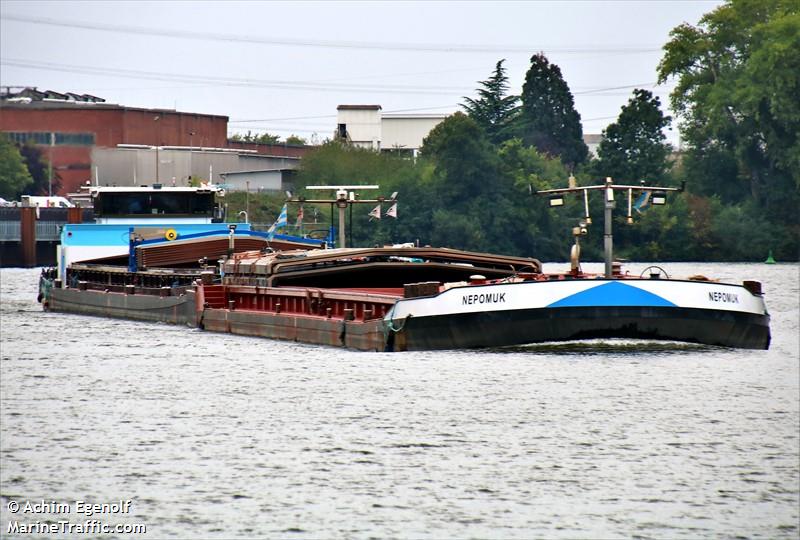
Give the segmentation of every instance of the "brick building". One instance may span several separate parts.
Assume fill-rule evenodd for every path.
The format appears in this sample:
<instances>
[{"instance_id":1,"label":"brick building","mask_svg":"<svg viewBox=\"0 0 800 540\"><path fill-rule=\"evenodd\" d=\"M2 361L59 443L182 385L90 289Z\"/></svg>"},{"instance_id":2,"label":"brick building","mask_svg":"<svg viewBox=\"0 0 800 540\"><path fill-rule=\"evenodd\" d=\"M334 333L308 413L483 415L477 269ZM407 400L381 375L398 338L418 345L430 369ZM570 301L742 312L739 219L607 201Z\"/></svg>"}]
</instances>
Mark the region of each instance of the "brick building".
<instances>
[{"instance_id":1,"label":"brick building","mask_svg":"<svg viewBox=\"0 0 800 540\"><path fill-rule=\"evenodd\" d=\"M269 145L228 141L227 134L228 116L181 112L173 110L135 108L106 103L104 99L86 94L62 93L26 88L3 87L0 97L0 130L17 143L31 141L42 148L44 157L50 161L61 180L60 194L77 191L78 187L92 179L92 148L113 148L120 144L204 148L237 148L267 155L301 157L309 148L283 145Z\"/></svg>"}]
</instances>

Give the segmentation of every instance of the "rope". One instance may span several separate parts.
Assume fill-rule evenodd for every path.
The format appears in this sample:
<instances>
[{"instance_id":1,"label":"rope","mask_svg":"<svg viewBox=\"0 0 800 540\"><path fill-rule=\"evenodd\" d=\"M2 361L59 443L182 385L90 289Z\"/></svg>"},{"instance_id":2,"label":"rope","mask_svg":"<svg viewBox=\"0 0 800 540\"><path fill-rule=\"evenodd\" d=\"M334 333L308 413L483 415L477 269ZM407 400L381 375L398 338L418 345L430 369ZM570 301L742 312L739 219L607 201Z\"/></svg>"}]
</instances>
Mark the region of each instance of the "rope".
<instances>
[{"instance_id":1,"label":"rope","mask_svg":"<svg viewBox=\"0 0 800 540\"><path fill-rule=\"evenodd\" d=\"M403 320L402 324L399 328L394 326L394 312L397 304L394 304L388 316L388 318L384 318L383 322L383 326L384 340L388 339L388 332L390 331L396 333L402 332L404 328L407 323L408 319L413 316L409 313Z\"/></svg>"},{"instance_id":2,"label":"rope","mask_svg":"<svg viewBox=\"0 0 800 540\"><path fill-rule=\"evenodd\" d=\"M49 279L45 278L41 278L39 285L40 296L45 302L49 301L49 296L53 285L53 281Z\"/></svg>"}]
</instances>

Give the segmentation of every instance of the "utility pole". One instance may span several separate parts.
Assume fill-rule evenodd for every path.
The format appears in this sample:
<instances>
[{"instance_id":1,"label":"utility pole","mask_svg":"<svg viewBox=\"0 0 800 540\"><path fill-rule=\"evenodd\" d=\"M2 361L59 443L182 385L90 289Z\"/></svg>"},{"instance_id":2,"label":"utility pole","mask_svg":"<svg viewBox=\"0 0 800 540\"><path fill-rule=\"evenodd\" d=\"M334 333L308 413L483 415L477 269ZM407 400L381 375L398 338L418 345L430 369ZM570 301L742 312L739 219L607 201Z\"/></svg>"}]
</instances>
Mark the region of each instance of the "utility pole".
<instances>
[{"instance_id":1,"label":"utility pole","mask_svg":"<svg viewBox=\"0 0 800 540\"><path fill-rule=\"evenodd\" d=\"M53 168L53 164L52 166L53 158L53 153L55 142L55 133L51 131L50 136L50 147L48 169L49 178L48 189L48 196L52 198Z\"/></svg>"},{"instance_id":2,"label":"utility pole","mask_svg":"<svg viewBox=\"0 0 800 540\"><path fill-rule=\"evenodd\" d=\"M159 125L160 116L154 116L154 121L156 124L156 134L155 157L156 162L155 167L156 179L156 183L160 183L159 178L159 162L160 130L160 123Z\"/></svg>"},{"instance_id":3,"label":"utility pole","mask_svg":"<svg viewBox=\"0 0 800 540\"><path fill-rule=\"evenodd\" d=\"M189 131L190 142L189 153L189 181L191 182L193 175L193 165L192 161L193 143L193 136L195 135L195 131Z\"/></svg>"}]
</instances>

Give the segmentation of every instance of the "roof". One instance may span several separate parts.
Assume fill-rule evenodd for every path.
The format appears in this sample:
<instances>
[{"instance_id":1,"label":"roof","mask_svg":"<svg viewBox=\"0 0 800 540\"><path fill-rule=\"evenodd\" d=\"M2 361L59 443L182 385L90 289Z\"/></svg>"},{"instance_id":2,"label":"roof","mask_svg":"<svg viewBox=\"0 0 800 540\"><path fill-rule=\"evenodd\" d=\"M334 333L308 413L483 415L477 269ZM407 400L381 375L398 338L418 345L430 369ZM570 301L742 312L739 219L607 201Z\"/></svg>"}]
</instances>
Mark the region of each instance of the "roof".
<instances>
[{"instance_id":1,"label":"roof","mask_svg":"<svg viewBox=\"0 0 800 540\"><path fill-rule=\"evenodd\" d=\"M230 176L245 175L252 174L284 172L291 171L296 171L296 169L288 168L273 168L269 169L261 169L242 171L234 171L224 172L220 173L220 176L225 177Z\"/></svg>"},{"instance_id":2,"label":"roof","mask_svg":"<svg viewBox=\"0 0 800 540\"><path fill-rule=\"evenodd\" d=\"M336 110L380 110L382 109L381 105L339 105Z\"/></svg>"},{"instance_id":3,"label":"roof","mask_svg":"<svg viewBox=\"0 0 800 540\"><path fill-rule=\"evenodd\" d=\"M391 120L398 119L396 120L417 119L444 119L448 117L452 113L423 113L417 114L395 113L386 113L381 116L385 120Z\"/></svg>"},{"instance_id":4,"label":"roof","mask_svg":"<svg viewBox=\"0 0 800 540\"><path fill-rule=\"evenodd\" d=\"M88 94L78 94L72 92L62 93L49 90L40 91L37 87L5 87L5 89L0 95L3 100L10 99L19 101L23 100L34 101L53 100L69 102L105 102L106 100L102 98Z\"/></svg>"},{"instance_id":5,"label":"roof","mask_svg":"<svg viewBox=\"0 0 800 540\"><path fill-rule=\"evenodd\" d=\"M93 196L99 193L141 193L164 192L171 193L184 192L209 193L219 191L219 187L215 185L210 185L203 187L183 187L163 186L159 187L139 185L140 186L91 186L89 190Z\"/></svg>"},{"instance_id":6,"label":"roof","mask_svg":"<svg viewBox=\"0 0 800 540\"><path fill-rule=\"evenodd\" d=\"M17 87L4 87L0 95L0 108L29 110L34 109L39 110L43 109L60 110L66 109L73 110L89 109L98 110L116 110L155 113L199 116L215 118L222 118L228 121L228 116L200 113L178 111L174 109L160 109L129 107L111 103L106 103L104 99L89 94L65 93L59 93L51 90L41 91L36 88L25 87L14 93L11 88L17 89Z\"/></svg>"}]
</instances>

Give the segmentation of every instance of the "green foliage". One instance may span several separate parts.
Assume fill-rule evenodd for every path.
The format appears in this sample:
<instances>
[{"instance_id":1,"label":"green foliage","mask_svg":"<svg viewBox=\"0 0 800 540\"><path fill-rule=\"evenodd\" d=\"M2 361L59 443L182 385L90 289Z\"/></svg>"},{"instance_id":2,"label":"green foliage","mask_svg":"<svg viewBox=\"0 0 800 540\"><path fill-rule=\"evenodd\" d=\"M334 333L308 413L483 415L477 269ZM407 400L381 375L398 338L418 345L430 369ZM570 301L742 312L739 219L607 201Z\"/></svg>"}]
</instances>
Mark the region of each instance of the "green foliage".
<instances>
[{"instance_id":1,"label":"green foliage","mask_svg":"<svg viewBox=\"0 0 800 540\"><path fill-rule=\"evenodd\" d=\"M601 176L609 176L619 181L632 182L646 180L650 183L662 182L668 167L667 159L670 149L669 145L664 143L665 137L663 130L669 123L670 118L663 115L660 108L660 100L647 90L635 89L631 98L622 109L618 119L603 131L603 137L598 150L598 161L594 166Z\"/></svg>"},{"instance_id":2,"label":"green foliage","mask_svg":"<svg viewBox=\"0 0 800 540\"><path fill-rule=\"evenodd\" d=\"M731 0L703 17L697 28L685 23L673 30L659 67L659 79L677 78L677 86L671 97L673 107L680 115L683 136L695 163L708 155L714 157L727 156L735 160L736 175L708 179L719 188L721 182L743 183L746 189L726 188L726 194L738 194L742 203L751 199L771 216L795 224L798 219L796 210L800 202L800 103L797 97L800 93L800 17L796 0Z\"/></svg>"},{"instance_id":3,"label":"green foliage","mask_svg":"<svg viewBox=\"0 0 800 540\"><path fill-rule=\"evenodd\" d=\"M236 133L231 136L231 140L239 142L257 143L266 144L278 144L280 141L280 136L267 133L260 134L260 135L251 133L251 131L249 131L245 134Z\"/></svg>"},{"instance_id":4,"label":"green foliage","mask_svg":"<svg viewBox=\"0 0 800 540\"><path fill-rule=\"evenodd\" d=\"M9 141L5 135L0 135L0 196L8 200L13 200L18 199L25 189L34 182L25 164L24 159L15 145Z\"/></svg>"},{"instance_id":5,"label":"green foliage","mask_svg":"<svg viewBox=\"0 0 800 540\"><path fill-rule=\"evenodd\" d=\"M305 139L293 134L286 138L285 143L289 145L306 145L307 141Z\"/></svg>"},{"instance_id":6,"label":"green foliage","mask_svg":"<svg viewBox=\"0 0 800 540\"><path fill-rule=\"evenodd\" d=\"M305 157L296 183L300 186L319 184L378 184L384 196L394 191L399 191L399 219L387 218L369 221L370 204L354 206L352 224L348 218L348 229L352 229L354 245L369 245L418 241L422 244L539 257L562 258L569 253L568 216L553 215L546 211L546 203L531 194L531 189L541 189L566 183L567 172L559 160L550 159L514 138L495 148L474 120L461 112L447 119L434 129L425 140L419 159L415 161L347 146L334 142L326 143ZM320 212L329 217L330 209L320 207ZM364 192L362 196L373 197L374 192Z\"/></svg>"},{"instance_id":7,"label":"green foliage","mask_svg":"<svg viewBox=\"0 0 800 540\"><path fill-rule=\"evenodd\" d=\"M285 196L281 194L265 193L249 193L237 191L228 191L225 196L220 201L227 206L227 222L239 222L244 220L244 217L238 214L242 211L247 211L248 215L248 219L251 223L270 224L274 222L277 218L281 208L285 201Z\"/></svg>"},{"instance_id":8,"label":"green foliage","mask_svg":"<svg viewBox=\"0 0 800 540\"><path fill-rule=\"evenodd\" d=\"M491 179L495 177L498 164L497 156L485 134L476 121L458 111L438 124L423 141L420 156L434 164L436 180L438 187L435 197L442 201L446 201L450 203L477 198L492 192L496 189Z\"/></svg>"},{"instance_id":9,"label":"green foliage","mask_svg":"<svg viewBox=\"0 0 800 540\"><path fill-rule=\"evenodd\" d=\"M728 260L741 259L763 259L765 250L772 248L780 260L797 260L800 250L800 212L800 99L800 17L796 0L731 0L701 18L698 27L682 24L673 30L659 66L659 79L676 78L677 86L671 97L673 108L680 114L682 135L687 147L681 168L691 191L696 197L692 203L694 210L702 209L703 221L697 224L711 240L702 240L695 234L693 238L707 249L700 256Z\"/></svg>"},{"instance_id":10,"label":"green foliage","mask_svg":"<svg viewBox=\"0 0 800 540\"><path fill-rule=\"evenodd\" d=\"M634 213L634 224L625 223L626 197L620 196L614 216L615 254L633 260L763 260L770 248L779 260L797 260L799 229L796 218L784 219L798 207L791 206L797 187L782 181L782 158L760 172L784 204L778 212L770 212L751 195L741 155L730 133L711 131L701 122L683 124L691 135L714 135L693 140L690 150L668 163L668 147L661 132L669 120L661 113L659 100L646 91L637 89L615 123L607 128L599 159L577 170L566 155L532 143L535 136L552 145L571 138L561 115L550 114L549 125L558 137L522 129L531 127L518 117L513 124L522 137L510 137L509 132L495 131L476 113L451 115L430 132L416 161L330 141L305 156L295 184L299 186L318 184L380 184L380 192L361 192L362 199L399 191L398 220L386 217L370 221L368 214L373 204L355 206L346 223L354 246L417 241L421 244L535 257L547 261L567 261L572 240L571 230L584 215L583 197L569 196L562 208L550 210L545 199L533 195L535 191L567 186L568 169L574 170L579 185L591 185L606 176L632 181L644 178L653 183L672 185L688 180L688 192L670 194L667 206L649 208L641 214ZM537 104L566 112L566 106L554 107L552 94L560 94L572 109L571 96L557 69L539 55L526 82L529 115ZM590 197L591 231L581 241L584 261L603 259L603 203L600 197ZM279 196L263 203L250 198L251 220L272 224L284 200ZM326 204L315 209L322 229L329 223L332 209ZM488 92L504 77L500 61L492 78L481 83ZM306 217L315 210L306 204ZM779 106L792 109L789 100ZM772 73L777 81L786 75ZM307 197L320 194L300 191ZM391 203L383 202L384 213ZM479 96L472 106L483 102Z\"/></svg>"},{"instance_id":11,"label":"green foliage","mask_svg":"<svg viewBox=\"0 0 800 540\"><path fill-rule=\"evenodd\" d=\"M490 141L497 144L508 138L513 120L517 113L518 96L508 95L508 80L503 65L504 59L497 62L495 70L490 78L480 82L481 88L477 89L478 99L473 99L465 96L465 104L461 106L468 114L486 133Z\"/></svg>"},{"instance_id":12,"label":"green foliage","mask_svg":"<svg viewBox=\"0 0 800 540\"><path fill-rule=\"evenodd\" d=\"M17 147L25 162L33 182L24 189L21 194L29 195L44 196L49 194L51 188L50 183L50 170L48 161L44 158L42 150L31 142L28 142L23 145L18 145ZM61 187L61 178L55 170L52 173L52 193L56 194Z\"/></svg>"},{"instance_id":13,"label":"green foliage","mask_svg":"<svg viewBox=\"0 0 800 540\"><path fill-rule=\"evenodd\" d=\"M516 120L516 131L527 145L535 146L539 151L554 157L560 157L562 162L572 167L584 162L588 155L588 149L584 142L580 116L574 106L573 97L557 65L551 64L543 54L536 54L531 59L531 65L527 73L521 97L522 104Z\"/></svg>"}]
</instances>

